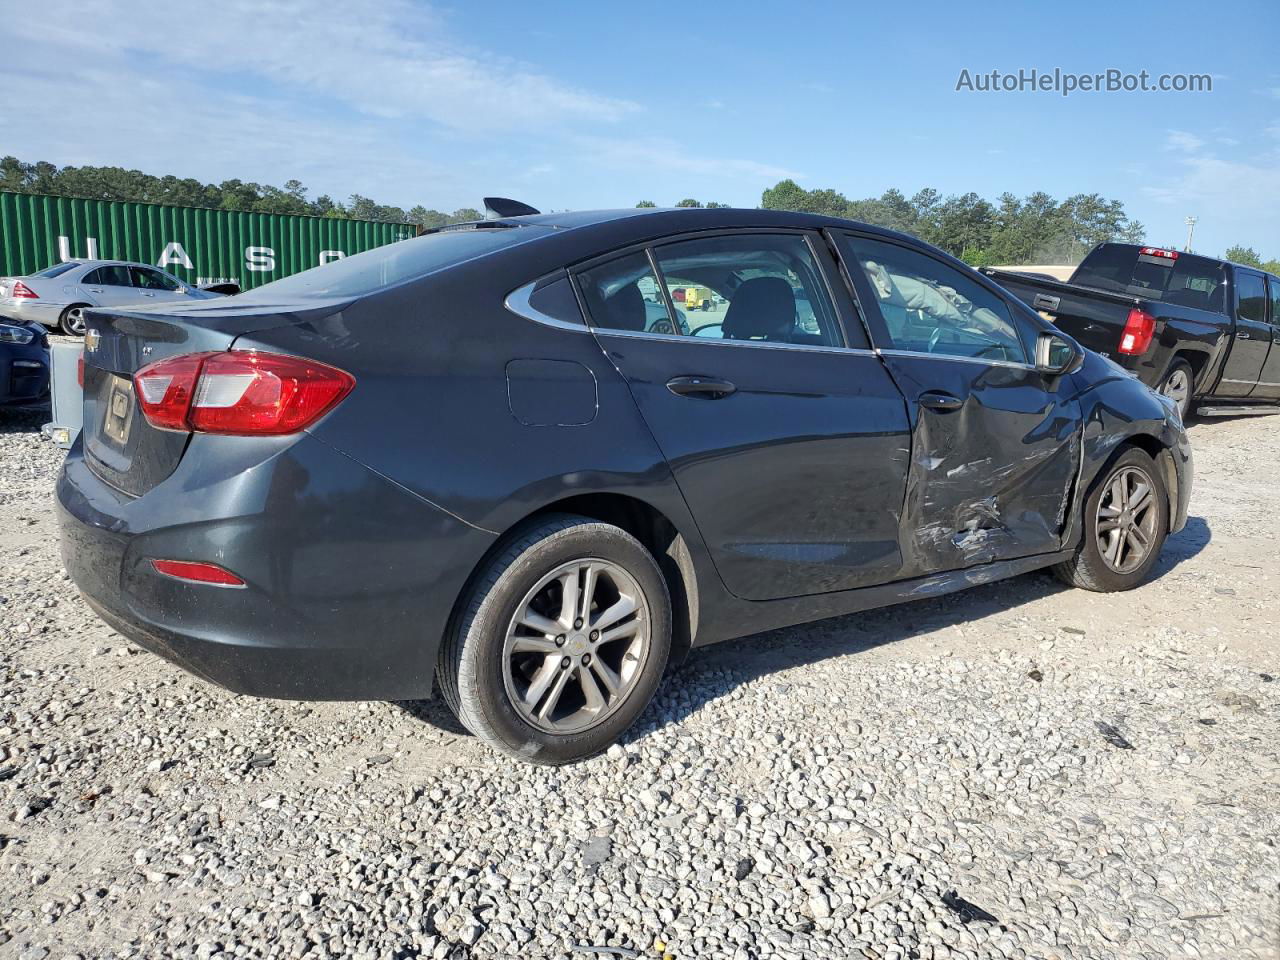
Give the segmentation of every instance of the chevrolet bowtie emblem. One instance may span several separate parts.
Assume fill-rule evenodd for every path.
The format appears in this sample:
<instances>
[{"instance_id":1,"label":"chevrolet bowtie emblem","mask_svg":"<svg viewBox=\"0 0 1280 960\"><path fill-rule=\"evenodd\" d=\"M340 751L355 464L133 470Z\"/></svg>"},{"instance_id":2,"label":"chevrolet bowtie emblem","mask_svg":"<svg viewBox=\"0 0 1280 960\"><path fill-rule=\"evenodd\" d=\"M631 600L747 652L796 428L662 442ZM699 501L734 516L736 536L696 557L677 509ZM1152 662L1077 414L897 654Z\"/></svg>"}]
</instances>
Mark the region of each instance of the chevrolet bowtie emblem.
<instances>
[{"instance_id":1,"label":"chevrolet bowtie emblem","mask_svg":"<svg viewBox=\"0 0 1280 960\"><path fill-rule=\"evenodd\" d=\"M86 332L84 339L84 349L88 352L96 352L101 339L100 333L96 329L91 329Z\"/></svg>"}]
</instances>

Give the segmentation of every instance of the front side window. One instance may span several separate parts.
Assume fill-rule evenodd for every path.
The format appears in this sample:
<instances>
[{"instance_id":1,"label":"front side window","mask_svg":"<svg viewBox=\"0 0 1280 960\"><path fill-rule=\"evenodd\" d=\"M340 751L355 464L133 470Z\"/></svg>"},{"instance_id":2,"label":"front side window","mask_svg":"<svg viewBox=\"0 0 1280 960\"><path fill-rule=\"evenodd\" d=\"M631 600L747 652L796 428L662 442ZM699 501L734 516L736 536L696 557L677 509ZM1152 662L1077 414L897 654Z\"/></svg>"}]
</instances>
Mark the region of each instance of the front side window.
<instances>
[{"instance_id":1,"label":"front side window","mask_svg":"<svg viewBox=\"0 0 1280 960\"><path fill-rule=\"evenodd\" d=\"M1265 284L1262 275L1237 271L1237 288L1239 317L1261 323L1266 321L1266 301L1267 297Z\"/></svg>"},{"instance_id":2,"label":"front side window","mask_svg":"<svg viewBox=\"0 0 1280 960\"><path fill-rule=\"evenodd\" d=\"M740 341L817 346L842 346L835 309L826 290L813 253L804 236L748 234L691 239L657 246L654 252L664 281L690 335Z\"/></svg>"},{"instance_id":3,"label":"front side window","mask_svg":"<svg viewBox=\"0 0 1280 960\"><path fill-rule=\"evenodd\" d=\"M132 271L134 279L134 287L153 290L172 291L177 290L179 285L176 280L156 270L133 267Z\"/></svg>"},{"instance_id":4,"label":"front side window","mask_svg":"<svg viewBox=\"0 0 1280 960\"><path fill-rule=\"evenodd\" d=\"M930 256L899 245L847 234L840 239L846 258L866 275L887 329L890 348L912 352L1022 363L1027 362L1026 350L1007 306L1001 298L958 270Z\"/></svg>"}]
</instances>

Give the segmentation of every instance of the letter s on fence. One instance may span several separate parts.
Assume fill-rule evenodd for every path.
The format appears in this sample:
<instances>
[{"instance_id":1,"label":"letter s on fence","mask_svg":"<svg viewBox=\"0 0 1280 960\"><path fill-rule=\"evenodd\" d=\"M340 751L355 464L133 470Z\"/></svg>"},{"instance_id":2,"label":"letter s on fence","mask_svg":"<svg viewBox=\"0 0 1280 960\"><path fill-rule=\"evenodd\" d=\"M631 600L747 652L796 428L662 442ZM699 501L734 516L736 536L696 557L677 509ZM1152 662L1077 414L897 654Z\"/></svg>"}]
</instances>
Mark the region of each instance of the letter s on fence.
<instances>
[{"instance_id":1,"label":"letter s on fence","mask_svg":"<svg viewBox=\"0 0 1280 960\"><path fill-rule=\"evenodd\" d=\"M275 253L272 248L251 246L245 249L246 269L252 272L271 272L276 268Z\"/></svg>"}]
</instances>

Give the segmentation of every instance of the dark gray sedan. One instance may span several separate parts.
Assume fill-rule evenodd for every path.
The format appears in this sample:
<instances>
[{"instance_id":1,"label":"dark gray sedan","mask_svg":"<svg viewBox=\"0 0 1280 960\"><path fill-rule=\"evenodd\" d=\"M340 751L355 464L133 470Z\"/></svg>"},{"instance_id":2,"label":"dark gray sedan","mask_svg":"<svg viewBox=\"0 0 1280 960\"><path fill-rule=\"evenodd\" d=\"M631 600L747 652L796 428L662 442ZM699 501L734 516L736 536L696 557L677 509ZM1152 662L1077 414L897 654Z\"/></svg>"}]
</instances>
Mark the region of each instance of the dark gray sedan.
<instances>
[{"instance_id":1,"label":"dark gray sedan","mask_svg":"<svg viewBox=\"0 0 1280 960\"><path fill-rule=\"evenodd\" d=\"M1185 525L1192 473L1188 441L1173 403L1075 342L988 279L919 240L846 220L766 210L693 209L506 216L428 234L303 272L228 300L89 310L84 369L84 431L68 455L57 486L65 564L82 593L110 625L190 671L245 694L307 699L418 699L437 689L471 732L519 759L559 764L604 750L642 714L667 666L694 648L729 638L924 597L1045 568L1086 590L1129 590L1154 573L1165 538ZM727 305L710 332L685 332L667 277L707 287Z\"/></svg>"},{"instance_id":2,"label":"dark gray sedan","mask_svg":"<svg viewBox=\"0 0 1280 960\"><path fill-rule=\"evenodd\" d=\"M151 265L128 261L106 260L71 260L56 264L28 276L0 278L0 317L31 320L75 337L85 333L84 310L93 307L116 307L134 305L172 304L214 298L221 294L198 289Z\"/></svg>"}]
</instances>

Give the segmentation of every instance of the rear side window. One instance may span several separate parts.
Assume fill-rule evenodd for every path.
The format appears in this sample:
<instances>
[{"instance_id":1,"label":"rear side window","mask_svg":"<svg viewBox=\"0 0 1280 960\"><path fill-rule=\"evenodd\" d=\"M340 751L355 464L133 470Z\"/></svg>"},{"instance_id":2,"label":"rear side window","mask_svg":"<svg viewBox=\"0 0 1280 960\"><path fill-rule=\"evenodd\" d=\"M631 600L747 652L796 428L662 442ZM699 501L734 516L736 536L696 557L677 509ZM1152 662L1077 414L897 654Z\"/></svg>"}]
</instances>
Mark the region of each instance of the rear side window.
<instances>
[{"instance_id":1,"label":"rear side window","mask_svg":"<svg viewBox=\"0 0 1280 960\"><path fill-rule=\"evenodd\" d=\"M687 332L685 323L673 324L647 255L642 250L583 271L577 277L593 326L604 329L672 335Z\"/></svg>"},{"instance_id":2,"label":"rear side window","mask_svg":"<svg viewBox=\"0 0 1280 960\"><path fill-rule=\"evenodd\" d=\"M46 268L33 274L34 277L49 278L57 277L79 265L75 261L56 264Z\"/></svg>"},{"instance_id":3,"label":"rear side window","mask_svg":"<svg viewBox=\"0 0 1280 960\"><path fill-rule=\"evenodd\" d=\"M1241 318L1259 322L1266 322L1266 303L1267 295L1265 283L1262 275L1237 271L1237 283L1238 311Z\"/></svg>"},{"instance_id":4,"label":"rear side window","mask_svg":"<svg viewBox=\"0 0 1280 960\"><path fill-rule=\"evenodd\" d=\"M1072 278L1072 282L1105 290L1124 293L1173 304L1220 313L1224 312L1225 273L1221 262L1185 253L1123 244L1104 244L1094 249L1079 266Z\"/></svg>"},{"instance_id":5,"label":"rear side window","mask_svg":"<svg viewBox=\"0 0 1280 960\"><path fill-rule=\"evenodd\" d=\"M128 267L118 265L116 266L103 266L91 272L81 282L89 286L113 286L128 287L133 285Z\"/></svg>"},{"instance_id":6,"label":"rear side window","mask_svg":"<svg viewBox=\"0 0 1280 960\"><path fill-rule=\"evenodd\" d=\"M1280 279L1273 277L1268 277L1268 283L1270 291L1271 307L1270 322L1274 325L1280 326Z\"/></svg>"},{"instance_id":7,"label":"rear side window","mask_svg":"<svg viewBox=\"0 0 1280 960\"><path fill-rule=\"evenodd\" d=\"M238 295L236 301L255 300L275 301L284 298L355 298L545 236L551 229L535 226L518 226L444 231L393 243L328 263L278 280Z\"/></svg>"}]
</instances>

